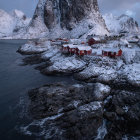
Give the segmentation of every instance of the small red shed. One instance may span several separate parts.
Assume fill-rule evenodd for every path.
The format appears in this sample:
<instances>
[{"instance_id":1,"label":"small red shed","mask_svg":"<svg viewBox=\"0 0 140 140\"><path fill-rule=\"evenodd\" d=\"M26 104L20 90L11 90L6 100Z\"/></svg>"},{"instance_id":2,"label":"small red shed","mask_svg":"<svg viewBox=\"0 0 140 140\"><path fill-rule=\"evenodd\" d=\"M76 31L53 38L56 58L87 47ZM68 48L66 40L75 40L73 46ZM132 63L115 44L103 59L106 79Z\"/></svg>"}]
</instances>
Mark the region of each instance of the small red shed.
<instances>
[{"instance_id":1,"label":"small red shed","mask_svg":"<svg viewBox=\"0 0 140 140\"><path fill-rule=\"evenodd\" d=\"M66 45L62 45L62 52L65 53L69 53L69 48L68 44Z\"/></svg>"},{"instance_id":2,"label":"small red shed","mask_svg":"<svg viewBox=\"0 0 140 140\"><path fill-rule=\"evenodd\" d=\"M122 54L122 50L120 49L117 54L116 56L121 56Z\"/></svg>"},{"instance_id":3,"label":"small red shed","mask_svg":"<svg viewBox=\"0 0 140 140\"><path fill-rule=\"evenodd\" d=\"M68 45L69 47L69 52L70 54L74 54L76 50L77 46L77 45L70 44Z\"/></svg>"},{"instance_id":4,"label":"small red shed","mask_svg":"<svg viewBox=\"0 0 140 140\"><path fill-rule=\"evenodd\" d=\"M90 46L96 43L96 40L94 38L90 38L88 41L88 45Z\"/></svg>"},{"instance_id":5,"label":"small red shed","mask_svg":"<svg viewBox=\"0 0 140 140\"><path fill-rule=\"evenodd\" d=\"M77 52L75 53L81 56L85 55L89 55L93 52L92 51L91 47L87 46L81 46L77 47Z\"/></svg>"}]
</instances>

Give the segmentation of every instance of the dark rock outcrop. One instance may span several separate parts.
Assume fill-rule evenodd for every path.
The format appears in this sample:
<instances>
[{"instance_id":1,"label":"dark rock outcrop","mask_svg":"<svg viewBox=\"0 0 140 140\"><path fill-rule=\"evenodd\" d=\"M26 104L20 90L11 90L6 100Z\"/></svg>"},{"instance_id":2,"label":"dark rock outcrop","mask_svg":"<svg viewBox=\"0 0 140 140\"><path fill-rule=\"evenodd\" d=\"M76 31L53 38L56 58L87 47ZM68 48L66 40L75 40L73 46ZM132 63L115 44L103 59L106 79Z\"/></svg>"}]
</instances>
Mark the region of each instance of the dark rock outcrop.
<instances>
[{"instance_id":1,"label":"dark rock outcrop","mask_svg":"<svg viewBox=\"0 0 140 140\"><path fill-rule=\"evenodd\" d=\"M36 119L39 119L56 116L60 116L50 121L47 121L45 126L50 126L50 131L52 130L51 129L55 127L55 131L57 127L59 133L55 134L50 137L52 139L68 139L72 140L74 139L78 140L85 139L91 139L95 137L96 137L98 128L102 125L103 115L103 109L102 102L98 101L95 101L94 96L93 97L94 93L93 91L94 87L93 84L83 85L79 84L73 85L67 85L59 83L59 84L46 85L40 88L31 90L29 93L29 96L31 101L30 108L30 112L32 116Z\"/></svg>"},{"instance_id":2,"label":"dark rock outcrop","mask_svg":"<svg viewBox=\"0 0 140 140\"><path fill-rule=\"evenodd\" d=\"M93 9L95 11L99 11L98 7L97 0L75 0L77 1L69 0L48 0L45 5L44 14L45 23L48 28L48 29L55 28L53 27L57 24L61 24L59 25L63 28L69 29L67 30L72 30L75 24L79 22L84 18L87 17L89 17L90 14L93 13Z\"/></svg>"},{"instance_id":3,"label":"dark rock outcrop","mask_svg":"<svg viewBox=\"0 0 140 140\"><path fill-rule=\"evenodd\" d=\"M108 109L104 113L105 119L106 117L109 122L108 125L107 124L109 134L106 135L105 140L109 140L107 139L114 140L121 140L124 135L129 134L133 136L139 136L140 134L140 110L140 90L134 91L118 90L112 91L113 95L112 99L107 103L108 105L106 106L105 104L105 108Z\"/></svg>"}]
</instances>

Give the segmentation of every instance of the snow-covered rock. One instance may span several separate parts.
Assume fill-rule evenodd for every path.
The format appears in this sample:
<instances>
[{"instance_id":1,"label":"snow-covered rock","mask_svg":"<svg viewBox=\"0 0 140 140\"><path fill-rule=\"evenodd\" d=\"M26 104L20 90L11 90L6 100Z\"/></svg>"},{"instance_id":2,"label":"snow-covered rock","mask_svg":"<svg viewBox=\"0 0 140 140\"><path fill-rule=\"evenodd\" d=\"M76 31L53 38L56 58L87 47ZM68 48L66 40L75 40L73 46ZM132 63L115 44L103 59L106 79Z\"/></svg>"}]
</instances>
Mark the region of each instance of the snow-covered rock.
<instances>
[{"instance_id":1,"label":"snow-covered rock","mask_svg":"<svg viewBox=\"0 0 140 140\"><path fill-rule=\"evenodd\" d=\"M99 55L92 56L94 55L80 57L76 55L66 55L62 54L60 46L52 43L52 41L49 41L44 38L36 41L31 41L24 45L19 49L19 52L26 54L40 54L41 52L40 59L40 60L48 62L46 66L40 67L40 71L44 74L52 75L57 74L70 74L74 73L74 77L79 80L81 80L89 82L97 82L109 84L118 83L118 82L128 84L139 86L139 81L140 77L135 75L135 72L138 76L139 75L138 66L140 62L140 58L139 54L140 50L137 46L134 46L130 48L128 48L129 43L125 40L123 39L116 41L110 41L106 44L100 44L100 48L93 49L93 52L97 52L96 55L104 49L115 49L113 48L118 49L121 47L123 51L123 55L120 57L115 58L117 59L112 59L108 57L101 57L103 56ZM78 39L72 39L71 42L75 42L80 43L78 42L82 40L81 39L77 40ZM130 75L129 72L133 72ZM134 68L132 67L136 67L136 69Z\"/></svg>"},{"instance_id":2,"label":"snow-covered rock","mask_svg":"<svg viewBox=\"0 0 140 140\"><path fill-rule=\"evenodd\" d=\"M50 62L52 65L44 69L43 70L42 72L46 74L57 74L62 73L67 74L79 71L84 69L86 65L86 61L85 63L84 61L79 59L79 58L75 56L71 56L65 57L62 55L58 56L56 56L51 58L50 61Z\"/></svg>"},{"instance_id":3,"label":"snow-covered rock","mask_svg":"<svg viewBox=\"0 0 140 140\"><path fill-rule=\"evenodd\" d=\"M136 64L138 63L133 63L135 64L125 65L121 72L122 74L121 75L125 76L127 81L131 84L135 86L138 86L139 88L140 84L140 63Z\"/></svg>"},{"instance_id":4,"label":"snow-covered rock","mask_svg":"<svg viewBox=\"0 0 140 140\"><path fill-rule=\"evenodd\" d=\"M124 47L123 52L122 58L126 64L140 63L140 54L139 56L140 52L140 49L136 48L132 49L133 48L129 49L131 48L125 48Z\"/></svg>"},{"instance_id":5,"label":"snow-covered rock","mask_svg":"<svg viewBox=\"0 0 140 140\"><path fill-rule=\"evenodd\" d=\"M107 85L102 84L100 83L96 83L95 86L94 92L95 96L94 94L95 98L95 99L99 100L103 100L104 99L110 94L111 88Z\"/></svg>"},{"instance_id":6,"label":"snow-covered rock","mask_svg":"<svg viewBox=\"0 0 140 140\"><path fill-rule=\"evenodd\" d=\"M140 32L139 31L138 23L132 18L126 15L122 15L118 17L111 14L105 14L103 17L107 26L107 28L108 28L110 32L118 33L123 32L134 32L132 33L136 32Z\"/></svg>"},{"instance_id":7,"label":"snow-covered rock","mask_svg":"<svg viewBox=\"0 0 140 140\"><path fill-rule=\"evenodd\" d=\"M60 50L57 48L52 46L48 49L50 50L45 51L42 55L42 59L47 60L48 60L56 55L57 55Z\"/></svg>"},{"instance_id":8,"label":"snow-covered rock","mask_svg":"<svg viewBox=\"0 0 140 140\"><path fill-rule=\"evenodd\" d=\"M50 49L50 47L51 47L49 42L46 44L35 44L35 42L30 41L24 45L21 46L18 51L21 53L26 54L35 54L42 53Z\"/></svg>"},{"instance_id":9,"label":"snow-covered rock","mask_svg":"<svg viewBox=\"0 0 140 140\"><path fill-rule=\"evenodd\" d=\"M114 67L116 67L117 63L115 62L114 61L114 60L107 58L98 58L98 56L96 61L96 57L94 58L95 60L92 60L90 64L82 71L76 74L75 73L75 78L81 80L85 80L96 81L108 83L113 80L117 78L117 73Z\"/></svg>"}]
</instances>

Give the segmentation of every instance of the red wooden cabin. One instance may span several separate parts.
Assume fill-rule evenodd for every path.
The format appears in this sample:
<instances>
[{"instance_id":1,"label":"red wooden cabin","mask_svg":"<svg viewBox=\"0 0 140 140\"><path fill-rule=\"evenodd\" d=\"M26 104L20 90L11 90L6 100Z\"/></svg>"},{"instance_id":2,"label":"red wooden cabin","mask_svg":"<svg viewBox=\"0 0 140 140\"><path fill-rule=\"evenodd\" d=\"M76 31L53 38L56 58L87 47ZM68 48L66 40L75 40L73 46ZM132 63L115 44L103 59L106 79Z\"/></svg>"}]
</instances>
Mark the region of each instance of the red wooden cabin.
<instances>
[{"instance_id":1,"label":"red wooden cabin","mask_svg":"<svg viewBox=\"0 0 140 140\"><path fill-rule=\"evenodd\" d=\"M121 56L122 54L122 50L121 49L119 50L115 49L111 48L113 49L104 50L102 51L102 55L105 56L112 57L110 58L115 58L117 56Z\"/></svg>"},{"instance_id":2,"label":"red wooden cabin","mask_svg":"<svg viewBox=\"0 0 140 140\"><path fill-rule=\"evenodd\" d=\"M90 38L88 41L88 45L91 46L96 43L96 40L94 38Z\"/></svg>"},{"instance_id":3,"label":"red wooden cabin","mask_svg":"<svg viewBox=\"0 0 140 140\"><path fill-rule=\"evenodd\" d=\"M117 54L116 56L121 56L122 54L122 50L120 49Z\"/></svg>"},{"instance_id":4,"label":"red wooden cabin","mask_svg":"<svg viewBox=\"0 0 140 140\"><path fill-rule=\"evenodd\" d=\"M87 46L82 47L84 46L79 46L78 48L77 46L76 53L76 54L81 56L85 55L89 55L93 52L92 51L91 47Z\"/></svg>"},{"instance_id":5,"label":"red wooden cabin","mask_svg":"<svg viewBox=\"0 0 140 140\"><path fill-rule=\"evenodd\" d=\"M74 54L76 50L77 46L77 45L70 44L68 45L69 47L69 52L70 54Z\"/></svg>"},{"instance_id":6,"label":"red wooden cabin","mask_svg":"<svg viewBox=\"0 0 140 140\"><path fill-rule=\"evenodd\" d=\"M70 44L66 44L62 46L62 50L64 53L75 54L82 56L85 55L89 55L93 52L92 51L91 47L87 46L79 45L80 46L76 45Z\"/></svg>"}]
</instances>

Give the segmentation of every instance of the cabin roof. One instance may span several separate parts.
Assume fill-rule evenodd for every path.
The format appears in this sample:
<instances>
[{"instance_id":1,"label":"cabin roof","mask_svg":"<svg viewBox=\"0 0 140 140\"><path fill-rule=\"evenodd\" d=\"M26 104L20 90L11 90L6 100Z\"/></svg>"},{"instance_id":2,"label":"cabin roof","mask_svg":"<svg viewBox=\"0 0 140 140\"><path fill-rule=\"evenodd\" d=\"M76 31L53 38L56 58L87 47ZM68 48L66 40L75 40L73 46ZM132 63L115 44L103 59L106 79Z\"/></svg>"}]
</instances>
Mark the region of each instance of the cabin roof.
<instances>
[{"instance_id":1,"label":"cabin roof","mask_svg":"<svg viewBox=\"0 0 140 140\"><path fill-rule=\"evenodd\" d=\"M103 51L110 52L117 52L121 49L113 48L106 48L104 49L103 50Z\"/></svg>"},{"instance_id":2,"label":"cabin roof","mask_svg":"<svg viewBox=\"0 0 140 140\"><path fill-rule=\"evenodd\" d=\"M80 50L84 50L88 51L91 50L91 47L87 46L78 46L77 48Z\"/></svg>"},{"instance_id":3,"label":"cabin roof","mask_svg":"<svg viewBox=\"0 0 140 140\"><path fill-rule=\"evenodd\" d=\"M77 45L69 44L69 46L68 44L69 48L77 48Z\"/></svg>"}]
</instances>

